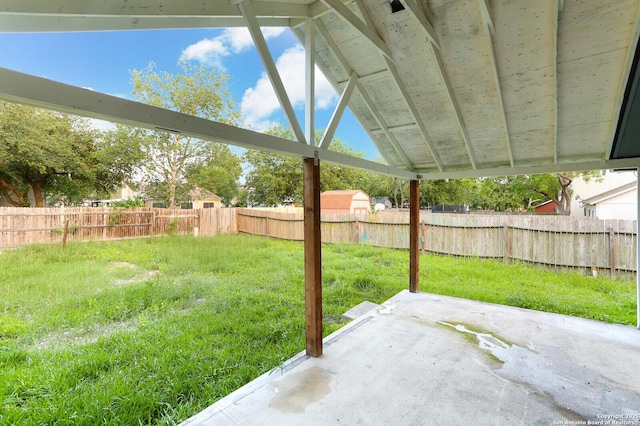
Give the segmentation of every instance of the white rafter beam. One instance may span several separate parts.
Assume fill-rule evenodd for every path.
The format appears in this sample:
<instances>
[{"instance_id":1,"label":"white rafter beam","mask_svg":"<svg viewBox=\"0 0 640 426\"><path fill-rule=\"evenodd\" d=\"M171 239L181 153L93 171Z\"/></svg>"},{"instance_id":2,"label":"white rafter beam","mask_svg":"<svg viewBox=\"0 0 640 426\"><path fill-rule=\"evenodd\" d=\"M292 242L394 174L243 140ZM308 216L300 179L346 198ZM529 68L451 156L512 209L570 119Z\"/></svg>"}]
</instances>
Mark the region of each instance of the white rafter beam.
<instances>
[{"instance_id":1,"label":"white rafter beam","mask_svg":"<svg viewBox=\"0 0 640 426\"><path fill-rule=\"evenodd\" d=\"M422 138L425 142L440 172L444 170L444 165L421 119L417 109L415 106L402 82L394 64L389 58L383 56L383 58L395 84L401 93L407 107L413 119ZM373 23L367 11L360 0L355 0L357 6L364 20L367 25L373 27ZM386 131L391 133L388 127L380 126L387 129ZM434 49L434 45L430 43L431 48Z\"/></svg>"},{"instance_id":2,"label":"white rafter beam","mask_svg":"<svg viewBox=\"0 0 640 426\"><path fill-rule=\"evenodd\" d=\"M407 168L414 169L411 162L393 134L388 129L387 125L375 107L374 103L366 93L359 81L356 86L356 90L359 94L378 125L384 131L388 141L395 152ZM316 21L316 28L318 33L324 40L328 48L345 74L350 75L354 72L350 67L348 63L326 28L320 21ZM387 163L391 164L392 160L386 151L379 147L379 151ZM365 129L374 142L376 139L369 129Z\"/></svg>"},{"instance_id":3,"label":"white rafter beam","mask_svg":"<svg viewBox=\"0 0 640 426\"><path fill-rule=\"evenodd\" d=\"M307 18L305 28L305 134L308 145L315 145L315 57L316 53L315 44L315 21L311 18Z\"/></svg>"},{"instance_id":4,"label":"white rafter beam","mask_svg":"<svg viewBox=\"0 0 640 426\"><path fill-rule=\"evenodd\" d=\"M419 22L424 31L426 36L431 43L438 49L440 49L439 43L434 29L432 25L429 21L421 5L414 0L405 0L404 2L411 13Z\"/></svg>"},{"instance_id":5,"label":"white rafter beam","mask_svg":"<svg viewBox=\"0 0 640 426\"><path fill-rule=\"evenodd\" d=\"M285 139L256 132L121 98L65 84L3 68L0 68L0 99L87 117L95 118L142 128L172 132L199 139L215 141L239 146L292 156L310 158L317 156L322 161L356 168L407 179L420 179L420 176L413 172Z\"/></svg>"},{"instance_id":6,"label":"white rafter beam","mask_svg":"<svg viewBox=\"0 0 640 426\"><path fill-rule=\"evenodd\" d=\"M226 1L194 2L188 1L160 2L156 0L139 0L134 2L119 0L84 2L76 0L63 0L38 2L19 0L3 0L0 9L0 31L7 32L91 31L173 28L203 28L245 26L245 22L237 7ZM293 20L304 18L309 15L309 6L297 3L282 3L257 0L252 3L255 14L261 26L289 26Z\"/></svg>"},{"instance_id":7,"label":"white rafter beam","mask_svg":"<svg viewBox=\"0 0 640 426\"><path fill-rule=\"evenodd\" d=\"M324 148L328 148L335 134L336 130L353 92L356 87L358 82L358 78L357 73L353 72L342 93L339 101L334 111L318 147Z\"/></svg>"},{"instance_id":8,"label":"white rafter beam","mask_svg":"<svg viewBox=\"0 0 640 426\"><path fill-rule=\"evenodd\" d=\"M391 61L386 60L388 69L392 76L392 80L396 83L397 88L401 91L403 99L413 119L422 138L425 142L439 170L444 172L445 168L444 165L431 139L425 126L420 118L418 111L410 97L408 92L402 83L394 65Z\"/></svg>"},{"instance_id":9,"label":"white rafter beam","mask_svg":"<svg viewBox=\"0 0 640 426\"><path fill-rule=\"evenodd\" d=\"M238 7L246 21L248 28L260 57L288 122L292 129L295 139L299 142L306 143L305 135L297 119L292 105L284 87L284 85L269 50L257 20L253 11L251 1L247 0L243 0L237 4Z\"/></svg>"},{"instance_id":10,"label":"white rafter beam","mask_svg":"<svg viewBox=\"0 0 640 426\"><path fill-rule=\"evenodd\" d=\"M337 15L347 23L356 29L380 51L386 58L391 58L391 52L386 44L376 33L373 27L367 25L352 12L339 0L322 0L322 2L332 9Z\"/></svg>"},{"instance_id":11,"label":"white rafter beam","mask_svg":"<svg viewBox=\"0 0 640 426\"><path fill-rule=\"evenodd\" d=\"M116 16L120 15L129 16L173 16L194 17L199 16L242 17L235 5L237 1L230 2L226 0L216 1L180 1L138 0L134 1L124 0L106 0L95 1L65 0L47 1L1 0L0 13L9 13L34 15L87 16ZM294 17L303 18L308 16L309 6L295 2L281 2L253 0L252 5L257 17Z\"/></svg>"},{"instance_id":12,"label":"white rafter beam","mask_svg":"<svg viewBox=\"0 0 640 426\"><path fill-rule=\"evenodd\" d=\"M511 145L510 136L506 115L506 113L499 75L496 62L495 52L492 40L492 35L495 34L495 30L489 0L479 0L481 12L486 31L486 39L490 50L491 70L496 90L500 113L505 134L506 146L510 164L511 167L514 167L515 163Z\"/></svg>"},{"instance_id":13,"label":"white rafter beam","mask_svg":"<svg viewBox=\"0 0 640 426\"><path fill-rule=\"evenodd\" d=\"M552 72L554 80L553 85L553 95L551 104L553 119L552 124L552 128L554 164L558 164L558 84L558 63L557 59L558 49L558 23L560 12L564 6L563 4L563 0L559 0L559 2L552 1L553 5L551 13L553 21L552 45L551 50L553 53Z\"/></svg>"},{"instance_id":14,"label":"white rafter beam","mask_svg":"<svg viewBox=\"0 0 640 426\"><path fill-rule=\"evenodd\" d=\"M477 169L477 161L472 147L470 141L468 133L458 106L456 101L450 84L442 63L438 50L431 44L431 48L432 54L436 61L439 68L439 73L443 86L446 88L450 105L455 114L458 126L464 141L471 164L473 169Z\"/></svg>"}]
</instances>

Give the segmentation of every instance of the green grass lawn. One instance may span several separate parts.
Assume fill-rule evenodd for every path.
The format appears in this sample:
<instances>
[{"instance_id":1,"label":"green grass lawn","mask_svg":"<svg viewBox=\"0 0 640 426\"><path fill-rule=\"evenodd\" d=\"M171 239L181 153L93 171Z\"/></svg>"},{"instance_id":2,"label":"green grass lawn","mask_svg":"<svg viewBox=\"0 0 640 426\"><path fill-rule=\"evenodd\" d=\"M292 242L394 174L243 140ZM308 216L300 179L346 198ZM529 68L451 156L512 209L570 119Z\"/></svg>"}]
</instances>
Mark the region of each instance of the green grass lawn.
<instances>
[{"instance_id":1,"label":"green grass lawn","mask_svg":"<svg viewBox=\"0 0 640 426\"><path fill-rule=\"evenodd\" d=\"M0 424L88 424L107 423L130 424L172 424L188 417L304 349L304 291L302 244L256 237L224 235L213 238L172 237L111 242L70 243L63 252L58 245L29 247L0 253ZM425 255L421 257L421 291L430 292L548 311L625 324L635 323L635 282L581 276L577 273L556 273L522 265L508 265L498 262ZM324 245L323 250L323 300L325 335L340 327L342 313L364 300L380 303L408 286L408 252L360 245Z\"/></svg>"}]
</instances>

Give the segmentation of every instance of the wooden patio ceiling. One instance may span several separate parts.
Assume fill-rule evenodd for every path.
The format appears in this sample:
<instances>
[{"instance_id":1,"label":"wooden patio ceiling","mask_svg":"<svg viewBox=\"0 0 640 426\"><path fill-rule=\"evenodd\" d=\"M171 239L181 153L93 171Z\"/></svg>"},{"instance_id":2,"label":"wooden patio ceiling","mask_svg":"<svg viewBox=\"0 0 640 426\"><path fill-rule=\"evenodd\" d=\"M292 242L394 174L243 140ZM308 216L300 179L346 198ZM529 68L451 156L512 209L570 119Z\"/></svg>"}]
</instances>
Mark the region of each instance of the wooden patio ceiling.
<instances>
[{"instance_id":1,"label":"wooden patio ceiling","mask_svg":"<svg viewBox=\"0 0 640 426\"><path fill-rule=\"evenodd\" d=\"M247 26L298 142L271 137L97 93L0 68L0 98L150 128L160 128L197 137L353 166L410 179L467 177L638 166L637 157L612 159L611 155L637 42L640 17L640 0L393 0L232 0L202 2L170 0L32 0L3 0L0 6L0 32L86 31ZM264 26L289 26L304 44L307 54L307 111L304 124L298 122L259 27ZM386 160L385 165L333 153L327 149L345 107L350 108ZM313 62L318 66L342 96L321 143L317 146L306 143L313 131Z\"/></svg>"}]
</instances>

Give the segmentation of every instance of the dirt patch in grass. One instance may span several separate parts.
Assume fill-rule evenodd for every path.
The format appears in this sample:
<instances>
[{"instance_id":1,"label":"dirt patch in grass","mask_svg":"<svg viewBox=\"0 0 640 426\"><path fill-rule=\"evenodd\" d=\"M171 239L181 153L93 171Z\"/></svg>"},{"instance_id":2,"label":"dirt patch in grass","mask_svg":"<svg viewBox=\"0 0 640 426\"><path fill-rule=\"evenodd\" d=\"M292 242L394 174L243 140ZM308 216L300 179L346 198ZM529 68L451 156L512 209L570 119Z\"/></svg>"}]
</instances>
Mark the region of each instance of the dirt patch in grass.
<instances>
[{"instance_id":1,"label":"dirt patch in grass","mask_svg":"<svg viewBox=\"0 0 640 426\"><path fill-rule=\"evenodd\" d=\"M139 320L136 318L131 321L125 322L119 322L102 325L94 325L84 328L75 328L59 333L50 333L33 345L33 349L43 349L55 347L65 347L70 345L81 346L96 343L102 337L107 337L119 332L132 332L137 329Z\"/></svg>"},{"instance_id":2,"label":"dirt patch in grass","mask_svg":"<svg viewBox=\"0 0 640 426\"><path fill-rule=\"evenodd\" d=\"M127 280L122 279L116 280L114 283L115 286L120 286L132 284L145 281L151 278L160 274L160 270L152 270L136 276L130 279L125 279Z\"/></svg>"}]
</instances>

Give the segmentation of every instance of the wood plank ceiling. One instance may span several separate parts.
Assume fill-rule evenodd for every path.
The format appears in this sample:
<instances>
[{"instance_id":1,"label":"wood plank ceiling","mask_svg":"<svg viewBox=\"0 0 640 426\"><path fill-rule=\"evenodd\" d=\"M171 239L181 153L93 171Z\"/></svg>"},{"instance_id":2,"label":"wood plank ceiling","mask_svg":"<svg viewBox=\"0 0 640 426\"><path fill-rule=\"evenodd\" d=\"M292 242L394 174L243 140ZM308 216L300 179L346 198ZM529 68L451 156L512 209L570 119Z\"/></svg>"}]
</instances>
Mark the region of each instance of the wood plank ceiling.
<instances>
[{"instance_id":1,"label":"wood plank ceiling","mask_svg":"<svg viewBox=\"0 0 640 426\"><path fill-rule=\"evenodd\" d=\"M311 150L289 149L292 143L259 142L257 148L299 155L330 156L327 160L386 173L424 179L497 175L639 166L637 158L611 160L610 156L638 38L640 0L397 0L401 10L393 13L389 0L303 0L186 2L163 0L112 1L84 0L37 1L5 0L0 7L0 31L38 31L211 27L254 25L289 26L304 44L310 19L314 27L311 57L344 98L339 108L348 105L383 155L387 169L327 154L328 140ZM98 108L75 107L13 90L14 82L23 77L3 71L4 85L0 81L0 98L60 108L124 122L127 118ZM252 142L233 140L248 137L245 133L234 134L225 141L253 147ZM258 34L253 37L262 54L267 54ZM168 127L188 131L180 120ZM203 130L199 137L215 137ZM137 124L146 125L143 113ZM296 132L302 140L303 125ZM158 127L147 119L147 127Z\"/></svg>"}]
</instances>

